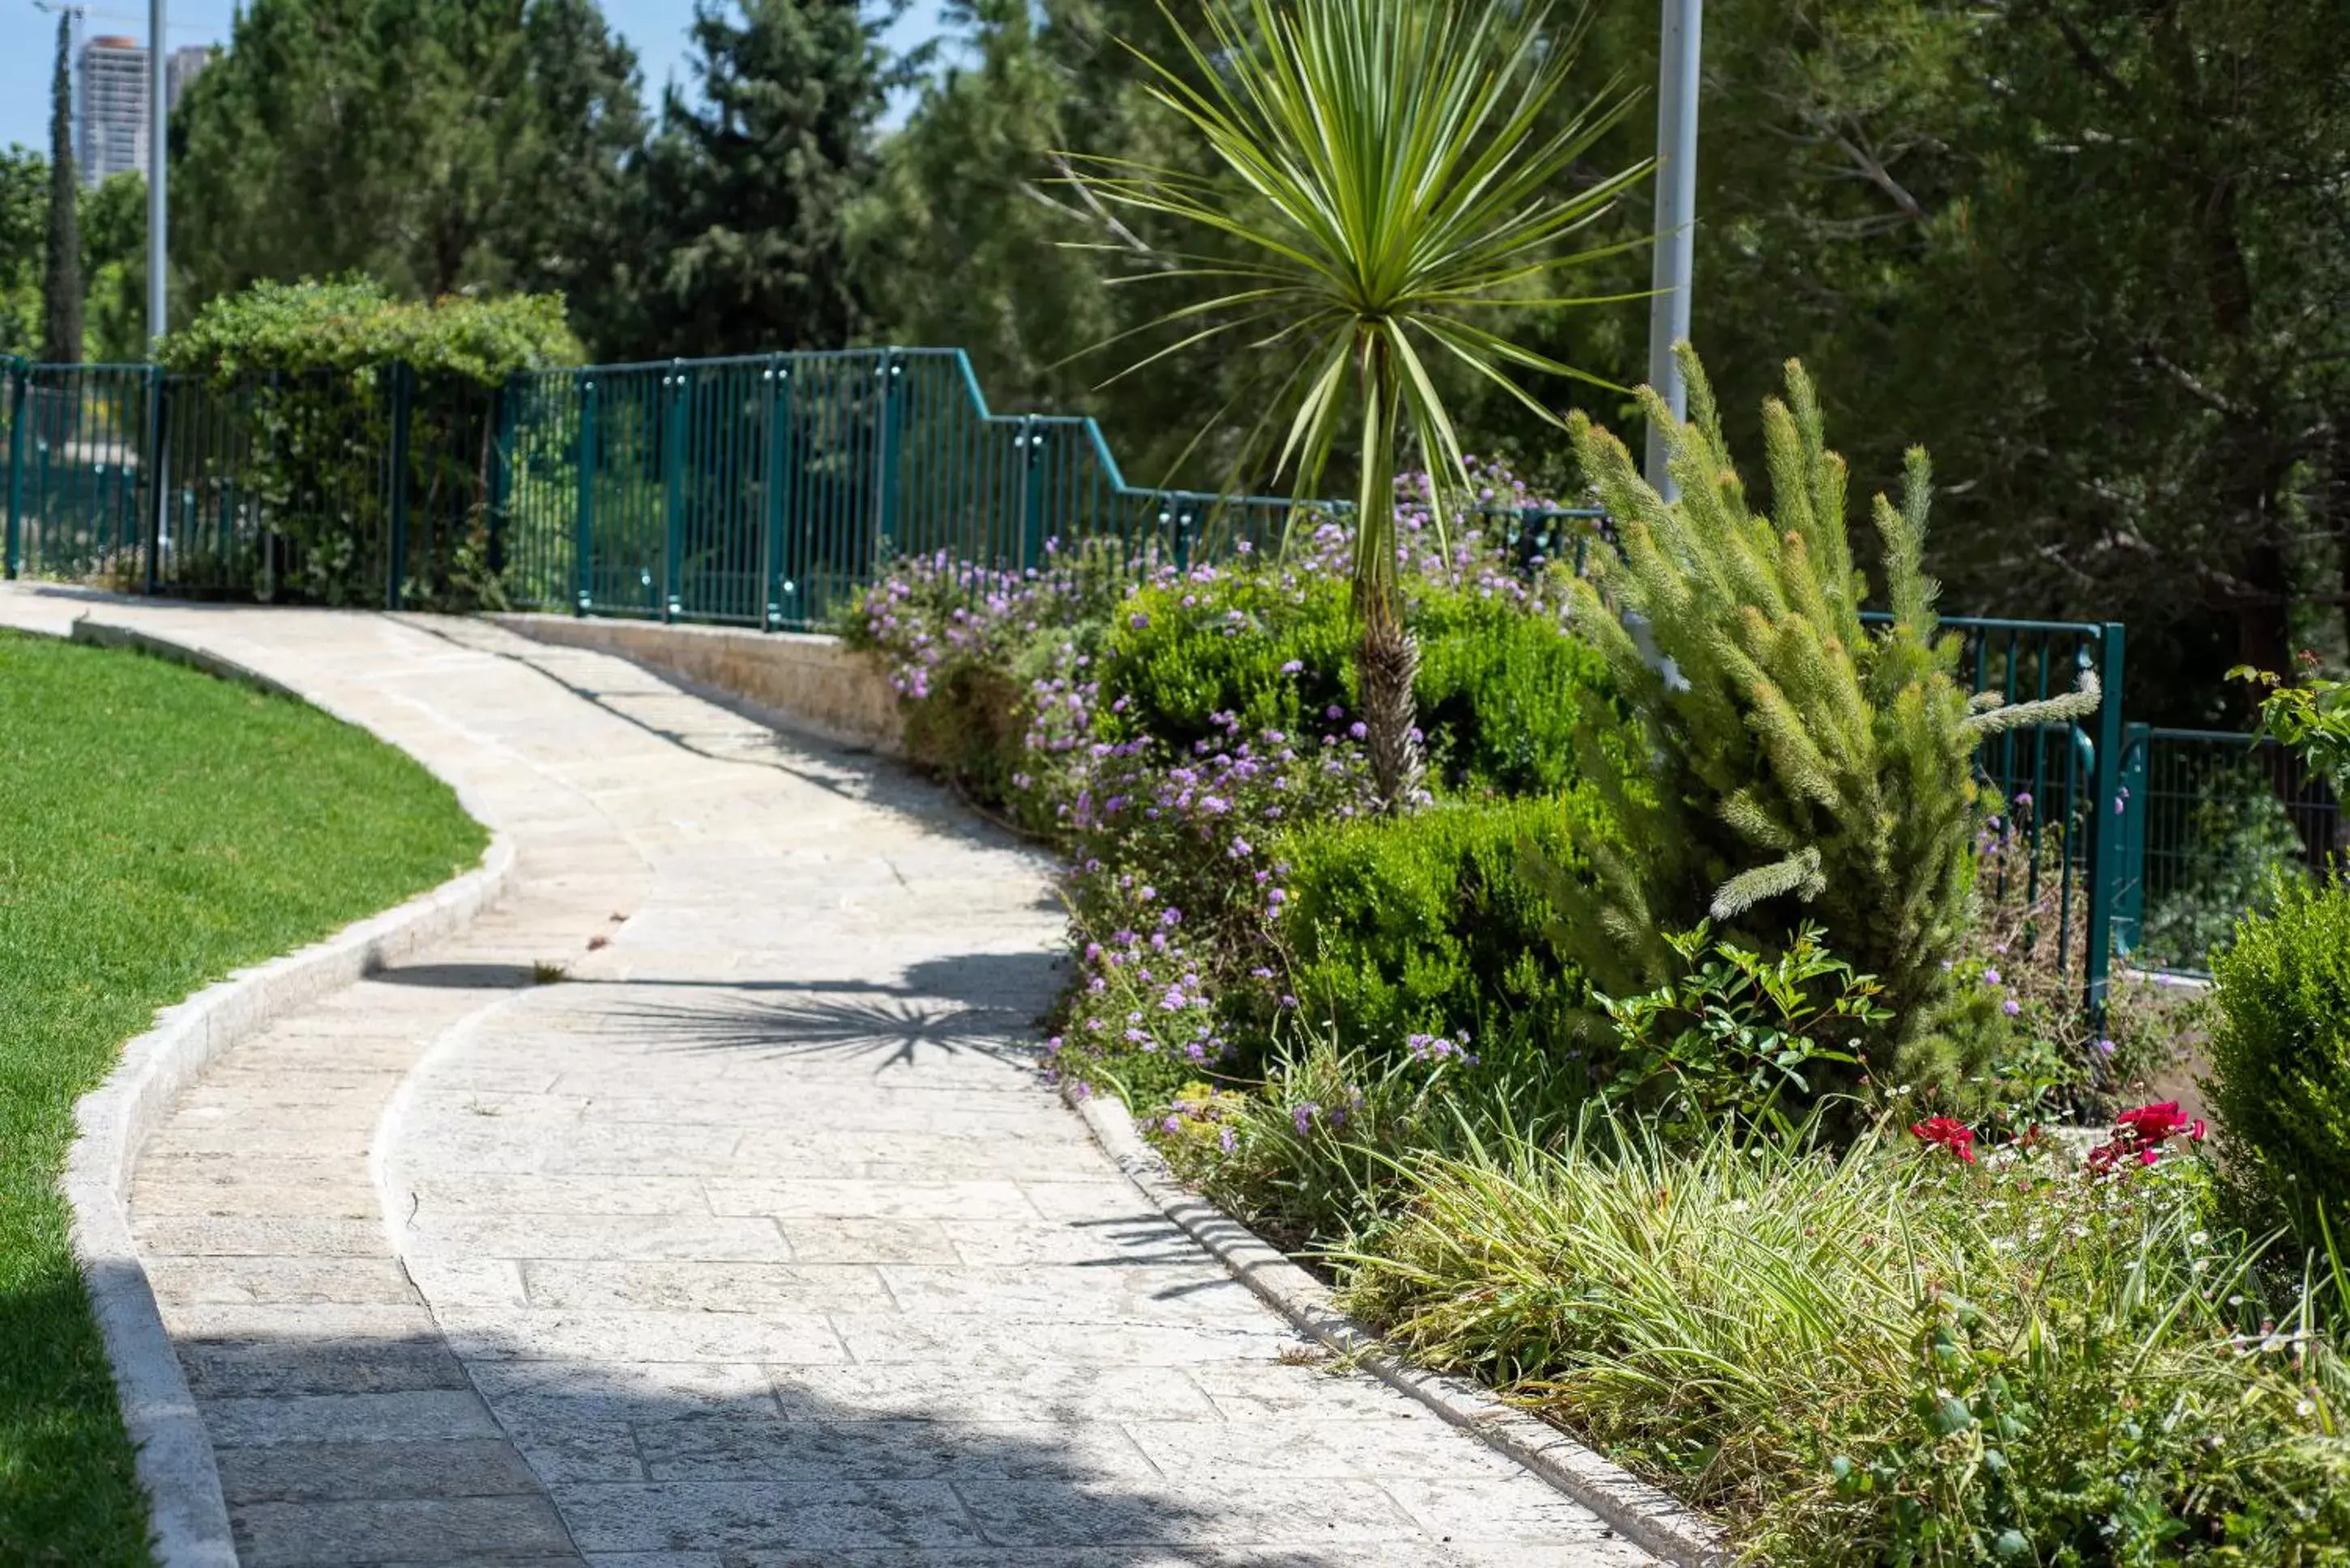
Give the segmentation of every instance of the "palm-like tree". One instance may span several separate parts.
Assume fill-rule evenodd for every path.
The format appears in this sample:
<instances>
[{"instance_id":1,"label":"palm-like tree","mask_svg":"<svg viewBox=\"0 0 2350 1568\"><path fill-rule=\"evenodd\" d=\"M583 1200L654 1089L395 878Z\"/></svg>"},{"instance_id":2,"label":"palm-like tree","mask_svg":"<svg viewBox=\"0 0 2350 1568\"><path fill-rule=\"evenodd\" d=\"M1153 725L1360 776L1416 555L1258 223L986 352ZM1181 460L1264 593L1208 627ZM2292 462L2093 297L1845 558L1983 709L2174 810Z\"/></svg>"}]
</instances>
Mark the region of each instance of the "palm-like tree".
<instances>
[{"instance_id":1,"label":"palm-like tree","mask_svg":"<svg viewBox=\"0 0 2350 1568\"><path fill-rule=\"evenodd\" d=\"M1205 38L1176 26L1185 58L1170 65L1135 50L1152 69L1151 93L1204 136L1226 180L1115 160L1089 160L1086 183L1104 200L1196 223L1222 236L1224 255L1193 254L1150 276L1214 279L1219 293L1159 317L1179 337L1124 374L1223 334L1244 333L1280 379L1271 407L1290 417L1277 461L1300 503L1317 498L1331 456L1349 427L1360 433L1355 594L1361 628L1357 671L1375 777L1390 808L1408 799L1421 780L1413 691L1419 649L1400 613L1394 483L1407 439L1437 478L1435 523L1443 529L1449 496L1468 486L1464 453L1439 382L1462 368L1555 419L1514 378L1526 369L1596 379L1515 343L1489 323L1531 307L1598 302L1550 296L1551 274L1621 248L1569 246L1648 166L1577 182L1572 168L1632 103L1613 86L1562 114L1582 22L1559 23L1543 0L1205 0Z\"/></svg>"}]
</instances>

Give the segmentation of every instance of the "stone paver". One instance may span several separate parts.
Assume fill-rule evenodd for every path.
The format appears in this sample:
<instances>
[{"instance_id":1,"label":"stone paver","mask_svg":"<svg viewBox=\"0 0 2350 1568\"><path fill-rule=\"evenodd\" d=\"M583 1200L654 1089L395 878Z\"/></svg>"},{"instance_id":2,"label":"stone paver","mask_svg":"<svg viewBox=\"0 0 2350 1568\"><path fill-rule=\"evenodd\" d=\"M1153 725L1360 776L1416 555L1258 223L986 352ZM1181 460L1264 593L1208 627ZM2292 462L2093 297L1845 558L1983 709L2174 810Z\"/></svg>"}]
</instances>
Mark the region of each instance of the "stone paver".
<instances>
[{"instance_id":1,"label":"stone paver","mask_svg":"<svg viewBox=\"0 0 2350 1568\"><path fill-rule=\"evenodd\" d=\"M318 1004L233 1050L181 1103L136 1172L132 1221L219 1457L241 1551L249 1565L592 1563L601 1568L1361 1568L1446 1563L1589 1568L1648 1561L1548 1486L1376 1381L1315 1367L1312 1351L1126 1184L1034 1071L1031 1022L1052 996L1060 916L1041 856L981 827L896 769L772 732L604 656L538 646L474 623L306 611L108 605L99 614L204 644L375 724L451 776L520 850L515 892L459 940ZM0 590L0 622L36 623L83 606ZM562 982L532 984L538 963L565 965Z\"/></svg>"}]
</instances>

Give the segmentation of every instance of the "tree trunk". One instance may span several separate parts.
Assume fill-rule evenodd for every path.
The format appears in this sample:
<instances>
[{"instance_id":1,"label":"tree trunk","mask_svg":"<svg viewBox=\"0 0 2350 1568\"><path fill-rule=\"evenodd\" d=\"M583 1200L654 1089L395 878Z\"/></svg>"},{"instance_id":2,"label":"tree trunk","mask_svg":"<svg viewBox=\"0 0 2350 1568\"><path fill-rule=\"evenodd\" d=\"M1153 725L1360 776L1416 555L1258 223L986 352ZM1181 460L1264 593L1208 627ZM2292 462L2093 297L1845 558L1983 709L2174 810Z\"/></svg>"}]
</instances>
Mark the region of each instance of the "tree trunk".
<instances>
[{"instance_id":1,"label":"tree trunk","mask_svg":"<svg viewBox=\"0 0 2350 1568\"><path fill-rule=\"evenodd\" d=\"M1365 597L1358 666L1369 757L1381 806L1391 814L1410 805L1423 785L1424 769L1414 691L1419 658L1416 639L1403 624L1392 589Z\"/></svg>"}]
</instances>

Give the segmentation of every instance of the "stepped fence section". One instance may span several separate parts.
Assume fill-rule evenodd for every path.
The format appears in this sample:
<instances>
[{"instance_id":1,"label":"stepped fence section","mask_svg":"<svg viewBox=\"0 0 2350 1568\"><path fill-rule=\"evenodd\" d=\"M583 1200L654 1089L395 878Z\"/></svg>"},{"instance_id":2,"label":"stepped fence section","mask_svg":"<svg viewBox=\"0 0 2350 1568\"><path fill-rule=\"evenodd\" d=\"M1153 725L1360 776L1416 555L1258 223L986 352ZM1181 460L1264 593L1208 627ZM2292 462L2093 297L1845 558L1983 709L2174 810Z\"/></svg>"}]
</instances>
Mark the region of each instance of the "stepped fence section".
<instances>
[{"instance_id":1,"label":"stepped fence section","mask_svg":"<svg viewBox=\"0 0 2350 1568\"><path fill-rule=\"evenodd\" d=\"M404 366L221 379L171 374L151 365L50 366L0 360L0 480L6 570L151 593L394 608L520 607L789 630L827 626L895 554L941 554L1005 570L1045 569L1055 552L1100 546L1120 559L1189 565L1276 545L1291 524L1291 500L1131 485L1090 418L993 412L959 349L881 348L588 367L520 373L498 387L416 375ZM2118 625L1951 618L1972 683L2020 701L2070 690L2085 669L2100 673L2107 701L2092 720L2009 733L1985 746L1981 763L2031 837L2030 894L2053 879L2046 933L2097 1002L2117 958L2194 971L2207 961L2219 909L2281 861L2321 865L2340 833L2332 794L2246 738L2124 726L2118 707L2125 639ZM1523 564L1581 556L1601 517L1590 508L1533 508L1488 517Z\"/></svg>"}]
</instances>

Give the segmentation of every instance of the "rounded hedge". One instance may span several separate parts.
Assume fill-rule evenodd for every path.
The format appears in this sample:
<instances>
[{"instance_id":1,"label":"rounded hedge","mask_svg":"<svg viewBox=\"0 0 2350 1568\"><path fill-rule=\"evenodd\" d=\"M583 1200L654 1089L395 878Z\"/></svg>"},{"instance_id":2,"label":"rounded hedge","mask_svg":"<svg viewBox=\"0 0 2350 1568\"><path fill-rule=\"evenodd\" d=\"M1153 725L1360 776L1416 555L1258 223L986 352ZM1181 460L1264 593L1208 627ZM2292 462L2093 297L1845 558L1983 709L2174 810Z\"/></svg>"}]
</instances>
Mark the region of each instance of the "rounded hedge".
<instances>
[{"instance_id":1,"label":"rounded hedge","mask_svg":"<svg viewBox=\"0 0 2350 1568\"><path fill-rule=\"evenodd\" d=\"M2339 882L2314 886L2281 877L2274 886L2275 907L2270 914L2248 916L2238 924L2233 945L2215 961L2216 1022L2209 1045L2210 1102L2227 1137L2255 1163L2309 1245L2322 1245L2321 1211L2340 1243L2350 1210L2350 888Z\"/></svg>"}]
</instances>

